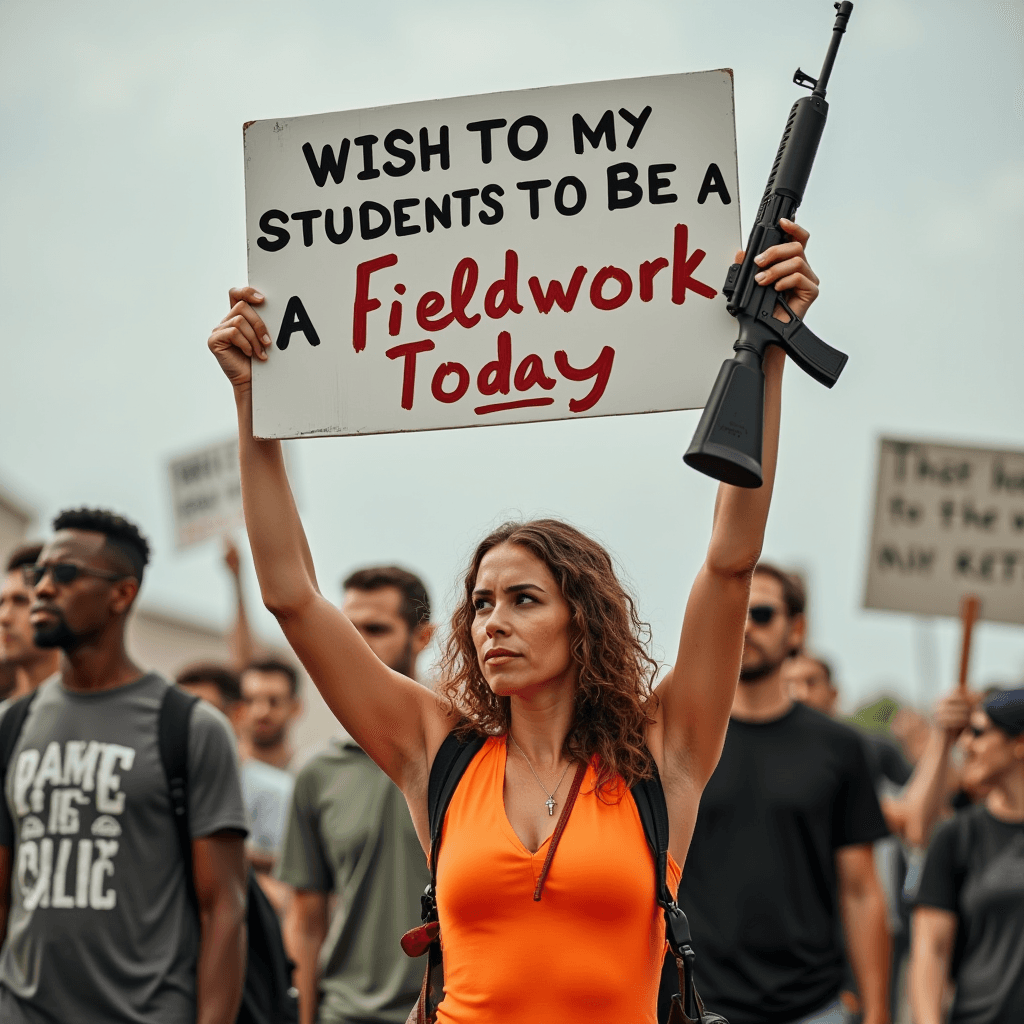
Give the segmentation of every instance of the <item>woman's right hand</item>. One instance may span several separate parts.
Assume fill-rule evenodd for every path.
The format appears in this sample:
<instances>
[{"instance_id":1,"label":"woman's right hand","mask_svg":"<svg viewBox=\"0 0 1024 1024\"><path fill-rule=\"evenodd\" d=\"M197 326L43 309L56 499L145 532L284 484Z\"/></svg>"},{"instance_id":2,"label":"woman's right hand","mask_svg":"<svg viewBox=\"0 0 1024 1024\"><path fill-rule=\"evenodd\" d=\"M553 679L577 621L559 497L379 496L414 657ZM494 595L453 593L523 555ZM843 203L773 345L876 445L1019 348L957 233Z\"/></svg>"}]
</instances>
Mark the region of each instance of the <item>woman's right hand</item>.
<instances>
[{"instance_id":1,"label":"woman's right hand","mask_svg":"<svg viewBox=\"0 0 1024 1024\"><path fill-rule=\"evenodd\" d=\"M936 701L933 711L933 721L936 728L945 732L951 740L956 740L969 723L970 716L979 699L977 694L969 693L957 688L941 697Z\"/></svg>"},{"instance_id":2,"label":"woman's right hand","mask_svg":"<svg viewBox=\"0 0 1024 1024\"><path fill-rule=\"evenodd\" d=\"M251 360L254 355L261 360L266 361L271 344L271 339L264 322L253 307L263 303L264 295L252 287L247 287L229 289L230 312L213 330L208 340L208 347L217 359L221 368L234 387L248 387L251 383Z\"/></svg>"}]
</instances>

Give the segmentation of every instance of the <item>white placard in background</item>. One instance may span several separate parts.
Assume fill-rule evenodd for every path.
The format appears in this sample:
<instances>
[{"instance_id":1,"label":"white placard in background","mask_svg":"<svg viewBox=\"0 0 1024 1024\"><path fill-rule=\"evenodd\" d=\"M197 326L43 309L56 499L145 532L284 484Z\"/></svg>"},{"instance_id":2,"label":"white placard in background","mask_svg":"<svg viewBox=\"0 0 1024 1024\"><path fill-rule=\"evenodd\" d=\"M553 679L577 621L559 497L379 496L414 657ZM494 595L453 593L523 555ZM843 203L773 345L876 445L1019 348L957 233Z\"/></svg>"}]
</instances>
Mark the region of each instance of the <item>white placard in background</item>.
<instances>
[{"instance_id":1,"label":"white placard in background","mask_svg":"<svg viewBox=\"0 0 1024 1024\"><path fill-rule=\"evenodd\" d=\"M238 447L237 439L204 447L170 462L168 467L176 542L176 547L180 550L214 537L233 532L243 526Z\"/></svg>"},{"instance_id":2,"label":"white placard in background","mask_svg":"<svg viewBox=\"0 0 1024 1024\"><path fill-rule=\"evenodd\" d=\"M250 123L244 133L249 283L267 295L261 310L276 344L268 362L254 365L254 434L264 437L373 433L701 407L737 333L720 290L740 238L732 75L724 70L492 94Z\"/></svg>"},{"instance_id":3,"label":"white placard in background","mask_svg":"<svg viewBox=\"0 0 1024 1024\"><path fill-rule=\"evenodd\" d=\"M981 600L980 619L1024 624L1024 451L956 447L937 443L882 438L880 444L875 511L864 603L865 607L933 615L957 616L963 595L975 593Z\"/></svg>"}]
</instances>

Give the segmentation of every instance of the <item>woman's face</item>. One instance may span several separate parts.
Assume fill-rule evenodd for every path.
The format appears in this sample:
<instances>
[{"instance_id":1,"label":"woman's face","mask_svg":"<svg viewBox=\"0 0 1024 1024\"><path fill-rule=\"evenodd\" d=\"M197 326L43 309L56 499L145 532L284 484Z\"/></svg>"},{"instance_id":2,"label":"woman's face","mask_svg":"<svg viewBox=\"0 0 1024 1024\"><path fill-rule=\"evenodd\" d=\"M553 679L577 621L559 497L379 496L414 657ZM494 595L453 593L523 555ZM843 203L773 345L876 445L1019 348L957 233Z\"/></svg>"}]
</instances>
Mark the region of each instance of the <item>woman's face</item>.
<instances>
[{"instance_id":1,"label":"woman's face","mask_svg":"<svg viewBox=\"0 0 1024 1024\"><path fill-rule=\"evenodd\" d=\"M547 565L521 545L505 543L490 550L481 561L473 592L475 612L472 633L478 661L484 678L494 693L500 696L528 696L544 688L575 685L576 667L571 656L569 626L572 612Z\"/></svg>"},{"instance_id":2,"label":"woman's face","mask_svg":"<svg viewBox=\"0 0 1024 1024\"><path fill-rule=\"evenodd\" d=\"M964 787L970 790L984 790L997 783L1007 772L1024 767L1024 737L1011 737L994 725L983 710L977 708L971 715L970 724L964 735L966 756L963 779Z\"/></svg>"}]
</instances>

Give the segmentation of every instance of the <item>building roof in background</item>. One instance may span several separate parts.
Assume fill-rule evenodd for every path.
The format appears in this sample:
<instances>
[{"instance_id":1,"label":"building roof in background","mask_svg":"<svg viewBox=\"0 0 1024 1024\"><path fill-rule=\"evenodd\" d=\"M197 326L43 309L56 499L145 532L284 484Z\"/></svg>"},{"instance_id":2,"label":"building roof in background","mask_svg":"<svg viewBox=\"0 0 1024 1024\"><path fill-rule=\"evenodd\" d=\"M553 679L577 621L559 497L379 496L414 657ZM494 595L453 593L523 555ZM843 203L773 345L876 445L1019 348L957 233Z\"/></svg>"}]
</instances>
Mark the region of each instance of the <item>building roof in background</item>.
<instances>
[{"instance_id":1,"label":"building roof in background","mask_svg":"<svg viewBox=\"0 0 1024 1024\"><path fill-rule=\"evenodd\" d=\"M26 528L36 520L38 511L26 501L15 495L0 483L0 511L21 522Z\"/></svg>"}]
</instances>

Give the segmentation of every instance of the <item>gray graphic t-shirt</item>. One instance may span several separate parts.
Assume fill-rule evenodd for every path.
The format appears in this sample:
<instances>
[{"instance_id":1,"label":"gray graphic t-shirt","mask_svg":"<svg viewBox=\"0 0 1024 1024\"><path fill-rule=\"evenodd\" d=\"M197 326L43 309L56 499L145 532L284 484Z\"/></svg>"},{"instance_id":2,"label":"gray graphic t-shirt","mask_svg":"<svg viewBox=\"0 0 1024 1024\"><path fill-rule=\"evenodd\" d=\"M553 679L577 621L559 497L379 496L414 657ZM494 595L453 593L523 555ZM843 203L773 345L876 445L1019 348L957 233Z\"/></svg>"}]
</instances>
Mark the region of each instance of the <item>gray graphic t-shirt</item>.
<instances>
[{"instance_id":1,"label":"gray graphic t-shirt","mask_svg":"<svg viewBox=\"0 0 1024 1024\"><path fill-rule=\"evenodd\" d=\"M12 850L11 902L6 940L0 952L0 1019L9 1024L101 1024L191 1024L195 1016L195 975L199 936L198 921L189 900L157 738L158 711L168 683L153 673L115 690L86 694L65 690L58 677L44 683L30 709L8 768L4 792L15 834L0 824L0 844ZM246 831L234 741L227 720L206 702L198 702L191 718L188 755L190 828L194 839L225 830Z\"/></svg>"}]
</instances>

